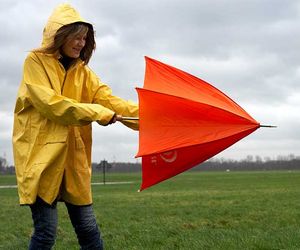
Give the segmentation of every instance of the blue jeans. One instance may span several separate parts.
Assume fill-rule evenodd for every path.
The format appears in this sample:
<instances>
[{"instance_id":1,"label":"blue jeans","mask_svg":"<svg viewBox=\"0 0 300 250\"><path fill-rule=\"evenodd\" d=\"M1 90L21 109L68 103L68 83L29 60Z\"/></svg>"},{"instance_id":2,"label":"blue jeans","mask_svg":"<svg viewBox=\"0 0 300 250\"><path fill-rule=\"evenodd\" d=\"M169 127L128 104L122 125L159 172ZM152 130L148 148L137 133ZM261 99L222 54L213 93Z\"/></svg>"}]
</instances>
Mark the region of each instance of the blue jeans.
<instances>
[{"instance_id":1,"label":"blue jeans","mask_svg":"<svg viewBox=\"0 0 300 250\"><path fill-rule=\"evenodd\" d=\"M31 239L29 250L46 250L51 249L55 242L56 237L57 221L57 206L56 202L52 205L46 204L42 199L38 198L34 204L30 206L34 225L34 232ZM95 217L93 212L92 205L84 206L77 206L67 203L65 203L68 210L69 216L76 233L81 250L103 250L103 242L101 238L99 229L97 225Z\"/></svg>"}]
</instances>

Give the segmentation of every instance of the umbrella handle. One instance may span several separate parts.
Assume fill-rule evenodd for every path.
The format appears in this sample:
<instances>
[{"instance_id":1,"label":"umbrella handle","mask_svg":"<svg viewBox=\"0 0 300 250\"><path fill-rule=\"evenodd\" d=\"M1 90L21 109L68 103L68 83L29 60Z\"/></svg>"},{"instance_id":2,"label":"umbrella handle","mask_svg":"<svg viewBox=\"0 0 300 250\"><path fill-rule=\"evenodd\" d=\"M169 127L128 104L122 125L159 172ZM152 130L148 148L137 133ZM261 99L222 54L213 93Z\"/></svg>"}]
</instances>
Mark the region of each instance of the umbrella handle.
<instances>
[{"instance_id":1,"label":"umbrella handle","mask_svg":"<svg viewBox=\"0 0 300 250\"><path fill-rule=\"evenodd\" d=\"M127 121L134 120L139 120L139 117L122 117L122 121L126 120L124 121L129 120Z\"/></svg>"}]
</instances>

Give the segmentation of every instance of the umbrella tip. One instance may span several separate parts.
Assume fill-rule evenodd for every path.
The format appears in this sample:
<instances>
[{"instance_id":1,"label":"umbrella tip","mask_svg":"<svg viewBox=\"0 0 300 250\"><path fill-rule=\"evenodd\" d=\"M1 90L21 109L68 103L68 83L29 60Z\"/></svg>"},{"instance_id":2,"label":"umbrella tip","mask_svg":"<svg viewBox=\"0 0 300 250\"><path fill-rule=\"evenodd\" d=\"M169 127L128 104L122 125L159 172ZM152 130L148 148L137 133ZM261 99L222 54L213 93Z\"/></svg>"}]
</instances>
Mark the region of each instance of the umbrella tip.
<instances>
[{"instance_id":1,"label":"umbrella tip","mask_svg":"<svg viewBox=\"0 0 300 250\"><path fill-rule=\"evenodd\" d=\"M271 128L277 128L277 126L271 125L261 125L260 123L260 127Z\"/></svg>"}]
</instances>

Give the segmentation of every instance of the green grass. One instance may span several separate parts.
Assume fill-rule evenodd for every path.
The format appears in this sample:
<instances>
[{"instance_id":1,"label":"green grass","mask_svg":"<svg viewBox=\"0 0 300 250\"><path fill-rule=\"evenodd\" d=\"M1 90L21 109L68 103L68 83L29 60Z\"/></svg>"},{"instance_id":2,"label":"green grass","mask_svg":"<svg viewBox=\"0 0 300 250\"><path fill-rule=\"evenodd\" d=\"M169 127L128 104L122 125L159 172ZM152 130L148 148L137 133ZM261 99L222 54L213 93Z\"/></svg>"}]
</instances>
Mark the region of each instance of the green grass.
<instances>
[{"instance_id":1,"label":"green grass","mask_svg":"<svg viewBox=\"0 0 300 250\"><path fill-rule=\"evenodd\" d=\"M200 250L215 250L222 249L226 250L269 249L300 249L300 172L187 172L165 182L138 193L140 182L140 174L107 174L107 181L133 181L133 184L117 185L93 186L94 208L105 244L105 249L126 250L173 250L177 249ZM30 237L32 224L30 211L28 207L19 207L16 189L0 189L0 249L26 249ZM59 203L59 222L57 242L54 249L79 249L76 238L63 203ZM0 185L15 184L14 177L0 177ZM102 182L102 176L93 176L93 182Z\"/></svg>"}]
</instances>

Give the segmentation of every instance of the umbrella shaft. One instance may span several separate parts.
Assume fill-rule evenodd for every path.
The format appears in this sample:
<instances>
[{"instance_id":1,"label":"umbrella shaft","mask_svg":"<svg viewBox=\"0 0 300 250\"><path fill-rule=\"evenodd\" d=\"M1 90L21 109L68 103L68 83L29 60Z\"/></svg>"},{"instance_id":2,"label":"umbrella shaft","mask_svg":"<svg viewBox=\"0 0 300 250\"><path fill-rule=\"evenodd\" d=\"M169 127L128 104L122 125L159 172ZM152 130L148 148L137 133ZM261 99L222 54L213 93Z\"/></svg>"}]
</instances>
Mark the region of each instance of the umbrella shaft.
<instances>
[{"instance_id":1,"label":"umbrella shaft","mask_svg":"<svg viewBox=\"0 0 300 250\"><path fill-rule=\"evenodd\" d=\"M134 120L139 120L139 117L122 117L122 120L129 120L127 121Z\"/></svg>"},{"instance_id":2,"label":"umbrella shaft","mask_svg":"<svg viewBox=\"0 0 300 250\"><path fill-rule=\"evenodd\" d=\"M272 128L276 128L278 126L268 125L260 125L260 127Z\"/></svg>"}]
</instances>

